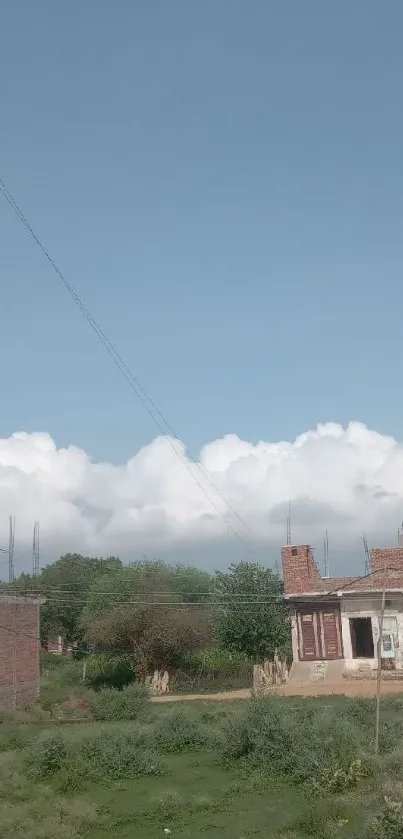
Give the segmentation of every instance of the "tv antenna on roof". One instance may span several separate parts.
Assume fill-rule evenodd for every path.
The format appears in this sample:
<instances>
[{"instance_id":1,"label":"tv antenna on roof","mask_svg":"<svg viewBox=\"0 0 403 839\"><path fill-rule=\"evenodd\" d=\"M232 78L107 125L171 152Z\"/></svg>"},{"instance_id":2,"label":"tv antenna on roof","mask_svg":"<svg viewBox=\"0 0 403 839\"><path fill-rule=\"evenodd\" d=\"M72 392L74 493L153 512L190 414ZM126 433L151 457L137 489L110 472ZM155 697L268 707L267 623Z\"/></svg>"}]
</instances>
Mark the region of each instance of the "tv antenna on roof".
<instances>
[{"instance_id":1,"label":"tv antenna on roof","mask_svg":"<svg viewBox=\"0 0 403 839\"><path fill-rule=\"evenodd\" d=\"M326 578L330 576L329 555L329 545L328 532L326 528L324 538L324 575Z\"/></svg>"},{"instance_id":2,"label":"tv antenna on roof","mask_svg":"<svg viewBox=\"0 0 403 839\"><path fill-rule=\"evenodd\" d=\"M370 552L367 540L365 533L363 533L363 541L365 556L365 575L369 575L370 571Z\"/></svg>"},{"instance_id":3,"label":"tv antenna on roof","mask_svg":"<svg viewBox=\"0 0 403 839\"><path fill-rule=\"evenodd\" d=\"M34 525L33 538L33 565L32 569L34 577L38 576L40 563L39 558L39 521L35 521Z\"/></svg>"},{"instance_id":4,"label":"tv antenna on roof","mask_svg":"<svg viewBox=\"0 0 403 839\"><path fill-rule=\"evenodd\" d=\"M289 501L287 510L286 515L286 545L289 546L292 544L291 535L291 501Z\"/></svg>"},{"instance_id":5,"label":"tv antenna on roof","mask_svg":"<svg viewBox=\"0 0 403 839\"><path fill-rule=\"evenodd\" d=\"M15 516L9 515L9 546L8 550L9 568L9 583L12 583L14 580L14 555L15 533Z\"/></svg>"}]
</instances>

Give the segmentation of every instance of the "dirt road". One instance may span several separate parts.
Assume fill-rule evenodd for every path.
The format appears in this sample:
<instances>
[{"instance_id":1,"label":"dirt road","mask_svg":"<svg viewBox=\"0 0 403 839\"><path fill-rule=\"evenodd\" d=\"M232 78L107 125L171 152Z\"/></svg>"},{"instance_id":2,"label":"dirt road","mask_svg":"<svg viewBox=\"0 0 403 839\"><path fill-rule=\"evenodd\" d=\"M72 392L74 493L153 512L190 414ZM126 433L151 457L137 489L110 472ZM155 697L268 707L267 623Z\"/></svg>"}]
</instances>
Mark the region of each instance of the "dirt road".
<instances>
[{"instance_id":1,"label":"dirt road","mask_svg":"<svg viewBox=\"0 0 403 839\"><path fill-rule=\"evenodd\" d=\"M307 685L288 685L283 688L273 689L272 694L282 696L298 696L307 697L311 696L344 695L350 697L370 697L376 694L376 680L343 680L343 682L334 685L322 683L314 683ZM169 694L152 698L154 702L215 701L245 700L251 697L251 689L245 689L211 694L185 694L181 695ZM382 695L387 695L395 693L403 693L403 681L383 681L381 688Z\"/></svg>"}]
</instances>

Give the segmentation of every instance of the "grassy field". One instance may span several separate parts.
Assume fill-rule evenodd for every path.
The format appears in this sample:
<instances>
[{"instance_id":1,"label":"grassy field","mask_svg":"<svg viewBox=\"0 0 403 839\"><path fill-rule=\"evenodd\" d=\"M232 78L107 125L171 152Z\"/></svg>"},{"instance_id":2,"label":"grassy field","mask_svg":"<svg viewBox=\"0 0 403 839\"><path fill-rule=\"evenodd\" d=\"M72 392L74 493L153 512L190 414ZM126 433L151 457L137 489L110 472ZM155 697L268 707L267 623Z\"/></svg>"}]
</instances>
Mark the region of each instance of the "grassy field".
<instances>
[{"instance_id":1,"label":"grassy field","mask_svg":"<svg viewBox=\"0 0 403 839\"><path fill-rule=\"evenodd\" d=\"M403 696L385 698L382 711L381 756L373 756L374 701L339 697L312 699L275 698L248 702L200 702L154 705L137 698L134 721L90 721L79 724L57 725L41 719L38 709L4 719L0 727L0 835L24 839L105 839L113 834L124 839L170 836L174 839L197 837L235 839L278 837L285 839L330 839L335 836L380 839L401 839L403 835L403 782L399 780L403 771ZM114 694L105 699L103 714L112 715ZM39 720L34 724L29 721L31 713Z\"/></svg>"}]
</instances>

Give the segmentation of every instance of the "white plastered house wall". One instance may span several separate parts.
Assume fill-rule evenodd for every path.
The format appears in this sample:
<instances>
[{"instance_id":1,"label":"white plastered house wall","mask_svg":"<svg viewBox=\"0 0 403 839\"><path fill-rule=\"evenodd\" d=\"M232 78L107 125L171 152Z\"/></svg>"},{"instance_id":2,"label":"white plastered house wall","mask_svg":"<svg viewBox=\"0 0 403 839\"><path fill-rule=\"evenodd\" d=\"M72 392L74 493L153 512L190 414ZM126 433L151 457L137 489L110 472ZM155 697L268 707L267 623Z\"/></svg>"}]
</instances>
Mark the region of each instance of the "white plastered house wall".
<instances>
[{"instance_id":1,"label":"white plastered house wall","mask_svg":"<svg viewBox=\"0 0 403 839\"><path fill-rule=\"evenodd\" d=\"M340 605L340 619L344 667L346 673L360 670L364 665L376 671L378 664L377 653L379 637L380 616L382 604L382 592L372 591L355 590L346 591L340 590L332 594ZM383 631L392 633L394 638L394 654L396 670L403 670L403 589L395 589L386 592ZM373 657L355 657L353 651L350 621L356 618L367 618L371 621L373 648ZM296 613L297 605L295 601L309 603L317 605L323 602L324 595L320 592L301 595L288 595L290 605L291 631L293 662L300 661L297 617Z\"/></svg>"},{"instance_id":2,"label":"white plastered house wall","mask_svg":"<svg viewBox=\"0 0 403 839\"><path fill-rule=\"evenodd\" d=\"M377 652L379 637L379 627L382 602L382 592L349 592L341 594L341 622L344 658L346 671L354 671L365 665L369 665L372 669L376 669L378 665ZM386 592L383 632L393 632L394 639L396 670L403 670L403 591ZM371 619L374 654L373 658L362 658L354 657L351 636L351 627L350 620L355 618L367 618Z\"/></svg>"}]
</instances>

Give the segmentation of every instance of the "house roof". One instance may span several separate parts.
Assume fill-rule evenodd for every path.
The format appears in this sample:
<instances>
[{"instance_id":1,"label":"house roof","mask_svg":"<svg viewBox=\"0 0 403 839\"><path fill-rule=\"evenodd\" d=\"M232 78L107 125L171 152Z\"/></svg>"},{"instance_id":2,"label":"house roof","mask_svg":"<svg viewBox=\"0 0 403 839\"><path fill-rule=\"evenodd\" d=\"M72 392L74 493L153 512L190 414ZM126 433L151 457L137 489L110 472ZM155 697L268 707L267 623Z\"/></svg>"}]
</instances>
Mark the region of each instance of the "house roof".
<instances>
[{"instance_id":1,"label":"house roof","mask_svg":"<svg viewBox=\"0 0 403 839\"><path fill-rule=\"evenodd\" d=\"M320 573L309 544L300 546L288 546L282 549L283 570L285 593L288 598L307 597L316 597L344 592L367 592L382 591L384 585L387 591L403 591L403 546L393 548L373 549L370 556L371 571L367 574L354 576L336 577L322 577Z\"/></svg>"}]
</instances>

